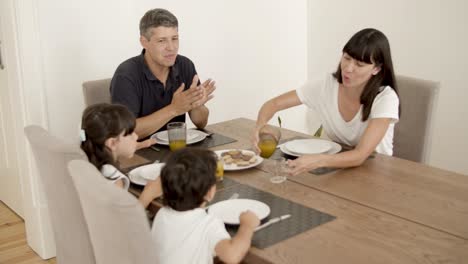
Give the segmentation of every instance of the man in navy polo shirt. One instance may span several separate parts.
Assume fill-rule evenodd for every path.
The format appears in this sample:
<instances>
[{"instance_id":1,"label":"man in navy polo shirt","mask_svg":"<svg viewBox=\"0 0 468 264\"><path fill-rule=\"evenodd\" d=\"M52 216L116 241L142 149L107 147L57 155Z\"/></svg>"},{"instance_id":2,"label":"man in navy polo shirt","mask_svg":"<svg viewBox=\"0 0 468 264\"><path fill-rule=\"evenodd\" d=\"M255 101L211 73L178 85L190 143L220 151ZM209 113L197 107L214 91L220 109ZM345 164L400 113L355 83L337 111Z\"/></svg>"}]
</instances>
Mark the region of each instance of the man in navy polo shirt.
<instances>
[{"instance_id":1,"label":"man in navy polo shirt","mask_svg":"<svg viewBox=\"0 0 468 264\"><path fill-rule=\"evenodd\" d=\"M153 9L146 12L140 21L140 42L144 49L140 55L127 60L118 66L111 82L111 94L112 102L125 105L137 116L135 133L141 138L146 138L158 130L164 130L168 122L180 121L185 123L185 113L188 112L193 123L199 128L204 128L208 121L209 110L204 104L213 97L212 93L215 89L215 82L209 79L203 83L199 81L195 67L192 61L186 57L178 55L179 41L177 18L167 10L161 9Z\"/></svg>"}]
</instances>

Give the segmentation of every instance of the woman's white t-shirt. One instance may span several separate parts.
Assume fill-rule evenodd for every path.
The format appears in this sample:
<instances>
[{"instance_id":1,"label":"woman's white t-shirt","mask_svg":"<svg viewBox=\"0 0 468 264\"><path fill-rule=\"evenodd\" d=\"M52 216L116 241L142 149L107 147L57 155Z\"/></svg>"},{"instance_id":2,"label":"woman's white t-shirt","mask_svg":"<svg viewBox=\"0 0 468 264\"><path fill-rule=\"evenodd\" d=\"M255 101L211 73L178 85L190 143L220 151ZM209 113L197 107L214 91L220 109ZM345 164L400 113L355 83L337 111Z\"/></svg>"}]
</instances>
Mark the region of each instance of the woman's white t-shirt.
<instances>
[{"instance_id":1,"label":"woman's white t-shirt","mask_svg":"<svg viewBox=\"0 0 468 264\"><path fill-rule=\"evenodd\" d=\"M186 263L201 264L213 263L213 259L215 255L215 247L221 240L230 239L230 234L226 231L223 221L211 215L207 214L204 209L198 208L186 211L177 211L167 207L163 207L158 212L153 222L152 231L152 236L154 240L158 257L157 263L165 264L175 263L182 264Z\"/></svg>"},{"instance_id":2,"label":"woman's white t-shirt","mask_svg":"<svg viewBox=\"0 0 468 264\"><path fill-rule=\"evenodd\" d=\"M296 92L301 102L316 112L321 120L323 128L327 135L331 140L352 146L356 146L359 142L367 126L370 119L379 118L390 118L392 121L385 135L376 148L376 152L392 156L393 152L393 142L394 126L399 118L398 108L399 104L399 98L393 89L389 86L381 87L381 91L374 99L368 120L362 123L362 117L363 105L353 119L348 122L344 120L339 111L338 104L338 93L339 83L330 73L324 79L308 81L303 86L296 90Z\"/></svg>"},{"instance_id":3,"label":"woman's white t-shirt","mask_svg":"<svg viewBox=\"0 0 468 264\"><path fill-rule=\"evenodd\" d=\"M102 166L101 170L101 174L107 179L114 183L119 180L122 180L123 184L123 188L124 190L128 190L130 183L129 178L112 165L108 164L106 164Z\"/></svg>"}]
</instances>

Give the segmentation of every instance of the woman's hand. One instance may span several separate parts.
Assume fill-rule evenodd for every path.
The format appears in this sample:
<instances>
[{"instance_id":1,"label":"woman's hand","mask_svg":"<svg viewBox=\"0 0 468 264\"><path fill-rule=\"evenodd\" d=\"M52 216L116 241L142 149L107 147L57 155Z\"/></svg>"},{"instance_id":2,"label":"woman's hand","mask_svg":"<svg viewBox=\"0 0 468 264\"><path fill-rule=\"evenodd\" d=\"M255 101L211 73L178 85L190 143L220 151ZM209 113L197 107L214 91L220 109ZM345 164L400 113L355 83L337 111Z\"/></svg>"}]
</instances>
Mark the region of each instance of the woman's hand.
<instances>
[{"instance_id":1,"label":"woman's hand","mask_svg":"<svg viewBox=\"0 0 468 264\"><path fill-rule=\"evenodd\" d=\"M273 115L279 111L293 107L302 104L295 90L290 91L285 93L281 95L271 99L264 103L259 111L257 118L256 126L252 134L251 139L252 144L254 149L258 154L261 150L258 148L259 136L259 132L262 127L273 117Z\"/></svg>"},{"instance_id":2,"label":"woman's hand","mask_svg":"<svg viewBox=\"0 0 468 264\"><path fill-rule=\"evenodd\" d=\"M328 155L324 154L311 154L307 155L304 155L294 160L288 160L287 163L288 167L290 168L289 173L293 176L316 169L316 168L325 167L325 163L327 159Z\"/></svg>"},{"instance_id":3,"label":"woman's hand","mask_svg":"<svg viewBox=\"0 0 468 264\"><path fill-rule=\"evenodd\" d=\"M259 136L260 126L256 126L252 132L251 137L251 142L254 150L257 154L260 153L260 150L258 146L259 140Z\"/></svg>"}]
</instances>

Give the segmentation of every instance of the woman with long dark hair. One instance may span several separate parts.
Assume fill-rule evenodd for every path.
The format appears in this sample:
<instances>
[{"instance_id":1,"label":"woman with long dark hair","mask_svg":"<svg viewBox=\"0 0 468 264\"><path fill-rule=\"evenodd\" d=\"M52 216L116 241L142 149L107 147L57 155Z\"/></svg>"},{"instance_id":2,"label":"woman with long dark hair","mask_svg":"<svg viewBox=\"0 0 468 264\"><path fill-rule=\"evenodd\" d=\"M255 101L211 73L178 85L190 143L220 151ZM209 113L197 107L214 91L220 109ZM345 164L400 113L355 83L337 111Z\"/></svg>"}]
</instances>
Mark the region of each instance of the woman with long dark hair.
<instances>
[{"instance_id":1,"label":"woman with long dark hair","mask_svg":"<svg viewBox=\"0 0 468 264\"><path fill-rule=\"evenodd\" d=\"M257 146L259 129L269 121L277 111L286 109L303 104L317 112L325 132L330 139L339 143L354 146L353 150L333 155L323 154L304 155L293 161L287 161L293 175L294 175L320 167L351 167L361 165L373 151L388 155L393 155L393 138L394 124L399 120L400 108L398 93L388 39L383 33L375 29L368 28L360 31L353 35L343 48L341 60L335 73L329 74L317 80L310 80L297 90L293 90L267 101L259 111L253 139L253 144Z\"/></svg>"}]
</instances>

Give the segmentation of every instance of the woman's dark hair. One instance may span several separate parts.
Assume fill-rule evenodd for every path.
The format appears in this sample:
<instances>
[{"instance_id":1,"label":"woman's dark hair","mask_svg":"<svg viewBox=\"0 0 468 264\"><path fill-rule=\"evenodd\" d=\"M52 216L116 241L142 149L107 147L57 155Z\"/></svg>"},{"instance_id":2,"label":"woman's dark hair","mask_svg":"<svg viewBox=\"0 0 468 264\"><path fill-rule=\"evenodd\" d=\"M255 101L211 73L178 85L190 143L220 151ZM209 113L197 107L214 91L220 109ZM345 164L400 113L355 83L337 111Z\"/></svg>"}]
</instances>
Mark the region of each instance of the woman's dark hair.
<instances>
[{"instance_id":1,"label":"woman's dark hair","mask_svg":"<svg viewBox=\"0 0 468 264\"><path fill-rule=\"evenodd\" d=\"M123 105L102 103L89 106L84 110L82 118L82 128L85 132L86 140L81 142L81 148L86 154L90 162L96 166L99 170L105 164L110 164L117 166L117 161L115 161L109 148L105 146L105 142L108 138L117 137L123 132L125 136L134 132L136 124L136 120L133 114Z\"/></svg>"},{"instance_id":2,"label":"woman's dark hair","mask_svg":"<svg viewBox=\"0 0 468 264\"><path fill-rule=\"evenodd\" d=\"M216 154L209 150L193 148L184 148L175 152L170 156L161 172L161 179L163 194L163 204L168 206L173 209L179 211L185 211L197 208L204 202L204 198L210 189L216 182L216 178L215 174L216 168Z\"/></svg>"},{"instance_id":3,"label":"woman's dark hair","mask_svg":"<svg viewBox=\"0 0 468 264\"><path fill-rule=\"evenodd\" d=\"M385 35L378 30L371 28L366 28L354 34L344 47L342 51L356 60L364 62L369 64L374 63L376 66L381 68L377 74L372 76L365 86L360 98L360 102L363 106L363 112L362 121L366 121L369 117L373 102L376 96L381 92L380 87L385 86L389 86L398 94L398 90L395 78L389 42ZM341 68L339 63L337 71L333 75L341 85L343 82ZM399 113L401 112L399 105Z\"/></svg>"}]
</instances>

